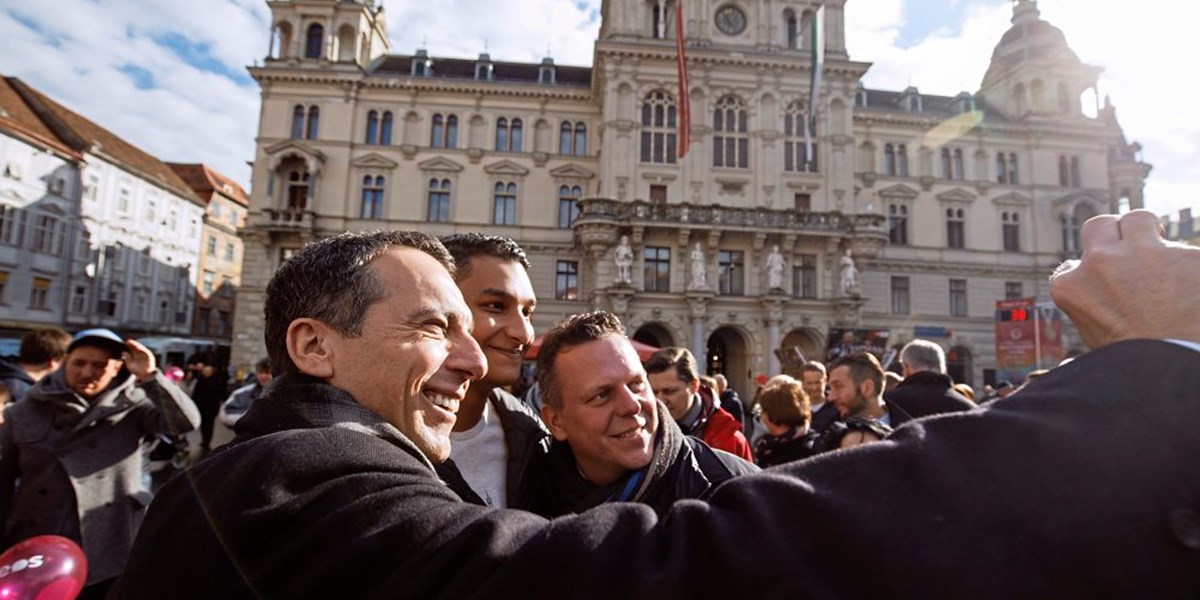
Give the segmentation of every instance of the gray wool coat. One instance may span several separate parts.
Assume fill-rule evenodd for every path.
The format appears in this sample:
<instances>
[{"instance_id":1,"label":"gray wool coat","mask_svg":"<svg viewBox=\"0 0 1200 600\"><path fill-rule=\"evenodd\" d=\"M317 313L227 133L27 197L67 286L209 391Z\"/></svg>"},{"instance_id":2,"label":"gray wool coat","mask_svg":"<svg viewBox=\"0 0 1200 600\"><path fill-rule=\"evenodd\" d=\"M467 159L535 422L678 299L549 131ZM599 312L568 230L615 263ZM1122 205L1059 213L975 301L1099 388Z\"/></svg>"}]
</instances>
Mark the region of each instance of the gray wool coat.
<instances>
[{"instance_id":1,"label":"gray wool coat","mask_svg":"<svg viewBox=\"0 0 1200 600\"><path fill-rule=\"evenodd\" d=\"M193 429L200 423L199 411L188 396L159 372L139 385L133 376L123 369L111 385L91 403L68 388L61 368L31 387L23 402L7 406L0 430L0 521L3 525L2 548L34 536L51 534L65 536L80 544L88 560L88 584L112 578L121 574L151 495L143 484L142 448L160 432L182 433Z\"/></svg>"}]
</instances>

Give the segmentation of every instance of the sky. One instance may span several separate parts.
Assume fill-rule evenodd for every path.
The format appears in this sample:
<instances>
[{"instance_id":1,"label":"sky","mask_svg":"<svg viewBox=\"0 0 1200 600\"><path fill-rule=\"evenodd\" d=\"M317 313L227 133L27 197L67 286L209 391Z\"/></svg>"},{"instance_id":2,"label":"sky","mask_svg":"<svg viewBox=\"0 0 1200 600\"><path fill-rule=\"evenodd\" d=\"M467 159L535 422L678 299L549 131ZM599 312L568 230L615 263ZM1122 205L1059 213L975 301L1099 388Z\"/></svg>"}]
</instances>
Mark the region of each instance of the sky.
<instances>
[{"instance_id":1,"label":"sky","mask_svg":"<svg viewBox=\"0 0 1200 600\"><path fill-rule=\"evenodd\" d=\"M270 15L266 0L56 0L52 2L0 1L0 74L18 77L136 145L169 162L205 162L248 187L259 109L259 90L245 68L261 61L268 51ZM1147 207L1160 214L1177 214L1180 208L1200 209L1200 169L1195 164L1200 151L1200 82L1191 63L1200 59L1200 38L1191 30L1200 19L1200 2L1184 0L1040 0L1041 16L1064 31L1069 44L1084 62L1103 67L1099 97L1110 96L1127 137L1144 145L1144 159L1155 166L1146 186ZM925 93L948 95L977 90L995 45L1011 23L1011 0L846 0L847 45L852 59L874 63L865 78L867 87L899 91L912 84ZM589 66L599 25L600 0L382 0L394 53L407 53L424 46L434 56L475 57L486 48L494 60L537 61L548 54L559 64Z\"/></svg>"}]
</instances>

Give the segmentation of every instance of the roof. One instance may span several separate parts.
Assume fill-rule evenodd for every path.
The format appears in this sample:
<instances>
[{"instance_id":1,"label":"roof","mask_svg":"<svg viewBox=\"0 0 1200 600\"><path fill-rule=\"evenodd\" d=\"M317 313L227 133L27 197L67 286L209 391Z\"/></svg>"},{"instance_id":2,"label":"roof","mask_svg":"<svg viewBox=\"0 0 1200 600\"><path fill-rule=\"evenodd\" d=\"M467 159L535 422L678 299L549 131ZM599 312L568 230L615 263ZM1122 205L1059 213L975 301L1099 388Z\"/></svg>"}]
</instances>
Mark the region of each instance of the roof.
<instances>
[{"instance_id":1,"label":"roof","mask_svg":"<svg viewBox=\"0 0 1200 600\"><path fill-rule=\"evenodd\" d=\"M904 99L908 97L908 92L898 92L868 89L863 89L867 95L866 107L856 105L855 110L862 111L891 112L922 116L948 118L963 112L959 105L959 97L922 94L917 94L921 101L921 111L909 111ZM1005 122L1009 119L988 105L980 97L972 97L976 110L983 111L985 122Z\"/></svg>"},{"instance_id":2,"label":"roof","mask_svg":"<svg viewBox=\"0 0 1200 600\"><path fill-rule=\"evenodd\" d=\"M249 199L245 190L237 183L224 175L201 163L192 164L178 163L166 163L177 175L181 177L198 196L207 203L213 193L218 191L235 202L245 207L249 207Z\"/></svg>"},{"instance_id":3,"label":"roof","mask_svg":"<svg viewBox=\"0 0 1200 600\"><path fill-rule=\"evenodd\" d=\"M57 137L54 132L41 121L31 108L27 105L13 85L9 77L0 79L0 128L14 132L26 138L51 148L55 149L76 159L80 158L80 154Z\"/></svg>"},{"instance_id":4,"label":"roof","mask_svg":"<svg viewBox=\"0 0 1200 600\"><path fill-rule=\"evenodd\" d=\"M59 142L77 151L98 154L148 180L200 205L204 204L184 181L167 164L79 114L63 106L17 78L5 77L5 81L44 128L50 131Z\"/></svg>"},{"instance_id":5,"label":"roof","mask_svg":"<svg viewBox=\"0 0 1200 600\"><path fill-rule=\"evenodd\" d=\"M492 61L493 69L493 82L513 82L538 84L539 63L527 63ZM433 75L429 78L464 79L475 80L475 65L480 61L472 59L427 57L433 64ZM411 76L413 55L386 55L377 61L369 71L369 75L392 76ZM592 69L588 67L553 65L555 69L555 83L543 85L590 87Z\"/></svg>"}]
</instances>

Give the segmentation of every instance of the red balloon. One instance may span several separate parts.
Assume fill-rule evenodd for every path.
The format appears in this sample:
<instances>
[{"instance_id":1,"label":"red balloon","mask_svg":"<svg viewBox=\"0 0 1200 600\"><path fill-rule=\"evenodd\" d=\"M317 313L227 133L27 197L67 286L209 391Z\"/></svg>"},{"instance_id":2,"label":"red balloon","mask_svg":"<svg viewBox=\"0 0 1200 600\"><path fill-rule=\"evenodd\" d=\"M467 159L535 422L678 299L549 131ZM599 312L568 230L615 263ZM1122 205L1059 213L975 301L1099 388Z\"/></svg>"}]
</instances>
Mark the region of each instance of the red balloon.
<instances>
[{"instance_id":1,"label":"red balloon","mask_svg":"<svg viewBox=\"0 0 1200 600\"><path fill-rule=\"evenodd\" d=\"M84 587L87 576L87 563L85 555L78 545L69 539L53 535L45 535L28 539L13 546L0 555L0 600L73 600Z\"/></svg>"}]
</instances>

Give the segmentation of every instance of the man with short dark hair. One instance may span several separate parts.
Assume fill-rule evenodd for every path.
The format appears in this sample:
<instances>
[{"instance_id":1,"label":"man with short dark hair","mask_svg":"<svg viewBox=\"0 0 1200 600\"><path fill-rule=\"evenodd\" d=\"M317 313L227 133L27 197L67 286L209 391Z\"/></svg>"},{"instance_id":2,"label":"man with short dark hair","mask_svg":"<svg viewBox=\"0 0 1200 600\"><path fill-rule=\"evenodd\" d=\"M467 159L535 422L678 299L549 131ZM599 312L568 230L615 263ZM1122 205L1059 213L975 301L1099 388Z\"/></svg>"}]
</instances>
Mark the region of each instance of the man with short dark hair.
<instances>
[{"instance_id":1,"label":"man with short dark hair","mask_svg":"<svg viewBox=\"0 0 1200 600\"><path fill-rule=\"evenodd\" d=\"M953 382L947 373L945 355L941 346L928 340L916 339L904 346L899 355L903 372L903 379L894 390L883 395L889 405L897 406L914 419L937 414L970 410L976 406L952 388Z\"/></svg>"},{"instance_id":2,"label":"man with short dark hair","mask_svg":"<svg viewBox=\"0 0 1200 600\"><path fill-rule=\"evenodd\" d=\"M723 450L748 461L753 461L749 443L741 430L741 424L715 402L713 389L701 385L696 359L689 350L679 347L670 347L658 350L647 359L645 366L654 395L667 407L672 417L685 434L697 437L713 448Z\"/></svg>"},{"instance_id":3,"label":"man with short dark hair","mask_svg":"<svg viewBox=\"0 0 1200 600\"><path fill-rule=\"evenodd\" d=\"M811 429L818 433L822 432L838 419L838 410L832 403L827 402L827 387L828 377L825 365L819 361L811 360L806 362L801 366L799 376L805 392L809 399L812 416Z\"/></svg>"},{"instance_id":4,"label":"man with short dark hair","mask_svg":"<svg viewBox=\"0 0 1200 600\"><path fill-rule=\"evenodd\" d=\"M17 356L0 359L0 384L6 386L11 395L10 402L18 402L22 400L27 390L44 377L57 369L65 357L72 338L70 334L58 327L49 327L30 331L22 336Z\"/></svg>"},{"instance_id":5,"label":"man with short dark hair","mask_svg":"<svg viewBox=\"0 0 1200 600\"><path fill-rule=\"evenodd\" d=\"M1155 214L1141 211L1091 219L1082 227L1083 259L1051 278L1051 292L1093 350L990 409L909 422L884 443L785 465L722 483L705 501L678 501L664 519L644 504L614 503L551 521L520 511L491 509L464 503L437 478L429 462L445 459L456 398L442 393L455 378L479 378L484 359L468 332L471 317L449 273L436 260L418 261L411 252L346 252L366 234L315 243L279 270L268 291L268 329L288 334L269 347L288 351L293 374L280 377L238 426L240 439L172 481L155 500L113 599L131 598L458 597L580 598L817 597L933 597L976 598L1141 597L1149 580L1157 596L1192 597L1200 581L1195 565L1194 491L1190 487L1200 443L1192 424L1200 420L1200 392L1188 376L1200 368L1200 324L1187 294L1200 286L1200 250L1163 241ZM347 298L370 298L335 336L319 306L345 307ZM386 278L383 295L371 297L348 283L362 272ZM592 404L627 396L626 389L604 385L589 397ZM1140 392L1136 419L1129 419L1128 397ZM961 557L953 577L944 576L948 557Z\"/></svg>"},{"instance_id":6,"label":"man with short dark hair","mask_svg":"<svg viewBox=\"0 0 1200 600\"><path fill-rule=\"evenodd\" d=\"M570 317L545 334L538 357L538 380L543 402L542 414L555 439L550 456L549 486L550 516L579 512L607 502L624 501L648 504L663 516L677 499L707 497L719 482L758 470L753 465L690 436L685 436L651 392L646 373L617 316L606 312L594 312Z\"/></svg>"},{"instance_id":7,"label":"man with short dark hair","mask_svg":"<svg viewBox=\"0 0 1200 600\"><path fill-rule=\"evenodd\" d=\"M820 450L849 447L882 439L898 426L910 420L911 416L897 406L886 404L883 398L884 370L874 355L864 352L855 352L833 361L829 373L829 400L837 409L842 427L832 426L827 430L818 446Z\"/></svg>"},{"instance_id":8,"label":"man with short dark hair","mask_svg":"<svg viewBox=\"0 0 1200 600\"><path fill-rule=\"evenodd\" d=\"M455 281L472 314L474 325L472 336L479 344L487 361L487 375L470 385L462 402L451 435L451 460L438 466L440 473L465 499L497 508L519 508L539 512L544 495L544 477L551 436L539 417L522 401L502 388L519 383L523 355L535 337L531 320L537 301L528 273L530 265L523 249L511 239L476 233L445 236L441 240L455 260ZM461 477L466 485L459 485L457 479Z\"/></svg>"},{"instance_id":9,"label":"man with short dark hair","mask_svg":"<svg viewBox=\"0 0 1200 600\"><path fill-rule=\"evenodd\" d=\"M158 371L153 353L135 340L125 340L106 328L80 331L69 344L66 358L60 368L30 388L24 401L5 408L4 426L0 426L0 521L4 528L1 546L6 547L30 537L49 534L64 536L80 544L88 560L86 594L102 596L124 567L151 493L143 486L143 445L160 434L178 435L196 428L200 418L192 400Z\"/></svg>"}]
</instances>

